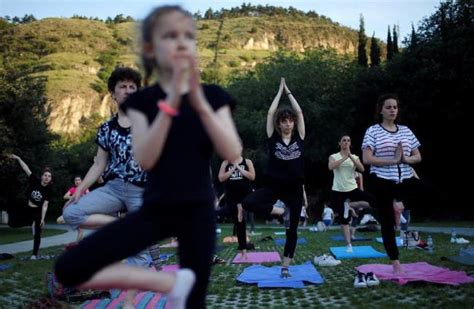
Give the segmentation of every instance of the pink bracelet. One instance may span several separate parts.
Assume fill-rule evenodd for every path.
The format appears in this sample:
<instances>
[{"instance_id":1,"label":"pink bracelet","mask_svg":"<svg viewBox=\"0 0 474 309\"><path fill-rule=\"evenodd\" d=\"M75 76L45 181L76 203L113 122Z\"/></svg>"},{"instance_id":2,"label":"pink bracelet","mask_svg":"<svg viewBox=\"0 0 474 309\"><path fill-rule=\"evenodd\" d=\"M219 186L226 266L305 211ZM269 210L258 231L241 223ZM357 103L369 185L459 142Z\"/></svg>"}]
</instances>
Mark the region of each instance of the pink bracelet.
<instances>
[{"instance_id":1,"label":"pink bracelet","mask_svg":"<svg viewBox=\"0 0 474 309\"><path fill-rule=\"evenodd\" d=\"M177 116L179 113L177 109L171 106L164 100L159 100L161 101L158 101L157 105L160 110L166 114L173 117Z\"/></svg>"}]
</instances>

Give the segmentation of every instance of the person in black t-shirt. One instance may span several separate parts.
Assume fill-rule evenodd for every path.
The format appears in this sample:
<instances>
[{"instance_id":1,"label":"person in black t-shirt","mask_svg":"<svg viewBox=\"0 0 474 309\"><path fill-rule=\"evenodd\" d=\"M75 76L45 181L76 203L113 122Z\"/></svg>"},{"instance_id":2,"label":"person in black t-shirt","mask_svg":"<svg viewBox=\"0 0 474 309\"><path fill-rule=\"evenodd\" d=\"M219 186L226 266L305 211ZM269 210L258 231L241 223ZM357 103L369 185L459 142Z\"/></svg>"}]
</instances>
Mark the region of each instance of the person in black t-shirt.
<instances>
[{"instance_id":1,"label":"person in black t-shirt","mask_svg":"<svg viewBox=\"0 0 474 309\"><path fill-rule=\"evenodd\" d=\"M303 200L304 169L303 164L303 153L304 149L303 142L305 135L305 127L303 113L299 105L288 88L283 77L280 83L279 90L268 111L266 128L269 147L269 159L266 172L267 180L266 186L252 193L244 199L242 205L245 210L266 215L283 215L286 231L286 241L284 251L284 257L281 272L281 278L291 277L288 268L294 256L297 240L297 231ZM291 104L291 109L283 109L277 112L278 105L283 91L287 94ZM286 207L277 207L273 205L279 199L285 203Z\"/></svg>"},{"instance_id":2,"label":"person in black t-shirt","mask_svg":"<svg viewBox=\"0 0 474 309\"><path fill-rule=\"evenodd\" d=\"M138 211L110 224L81 242L57 260L56 267L57 279L66 286L80 286L84 288L133 288L164 293L171 308L184 308L186 304L193 308L204 308L212 257L214 252L216 228L214 209L215 198L210 175L210 160L214 150L225 160L234 161L241 155L241 147L231 114L234 101L224 90L214 85L201 85L196 59L196 28L191 14L178 6L165 6L154 9L143 21L142 28L143 55L146 77L156 69L159 82L130 96L121 108L131 120L133 152L137 161L149 173L143 197L144 204ZM157 241L174 236L178 237L180 270L175 273L163 272L151 272L144 269L115 263L126 257L135 254Z\"/></svg>"},{"instance_id":3,"label":"person in black t-shirt","mask_svg":"<svg viewBox=\"0 0 474 309\"><path fill-rule=\"evenodd\" d=\"M51 189L50 185L52 178L51 172L48 167L44 169L41 178L36 177L31 171L27 164L18 156L11 153L10 158L17 160L23 170L29 177L29 187L27 193L28 200L27 205L21 207L21 210L14 210L8 224L12 227L30 226L33 221L34 229L34 239L33 250L31 258L33 260L37 258L41 240L41 233L50 200L51 200Z\"/></svg>"},{"instance_id":4,"label":"person in black t-shirt","mask_svg":"<svg viewBox=\"0 0 474 309\"><path fill-rule=\"evenodd\" d=\"M226 160L222 162L218 176L219 182L225 182L225 191L227 208L230 212L237 230L238 248L241 252L242 258L246 258L247 243L246 238L246 224L241 203L246 196L252 192L251 181L255 181L255 170L251 160L241 157L236 160L231 162Z\"/></svg>"}]
</instances>

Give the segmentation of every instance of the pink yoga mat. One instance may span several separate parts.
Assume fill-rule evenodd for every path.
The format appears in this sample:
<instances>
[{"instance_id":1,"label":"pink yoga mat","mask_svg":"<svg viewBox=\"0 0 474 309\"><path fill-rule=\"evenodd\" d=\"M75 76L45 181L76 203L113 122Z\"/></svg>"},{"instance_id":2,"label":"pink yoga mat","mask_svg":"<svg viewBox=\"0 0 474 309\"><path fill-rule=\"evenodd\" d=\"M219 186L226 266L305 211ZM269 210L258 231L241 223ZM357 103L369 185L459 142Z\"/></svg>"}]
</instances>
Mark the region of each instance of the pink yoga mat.
<instances>
[{"instance_id":1,"label":"pink yoga mat","mask_svg":"<svg viewBox=\"0 0 474 309\"><path fill-rule=\"evenodd\" d=\"M175 264L171 264L173 265L166 265L162 266L162 269L160 270L167 272L175 272L179 270L179 265Z\"/></svg>"},{"instance_id":2,"label":"pink yoga mat","mask_svg":"<svg viewBox=\"0 0 474 309\"><path fill-rule=\"evenodd\" d=\"M239 252L234 258L232 263L236 264L241 263L255 263L276 262L280 262L281 260L280 256L278 252L249 252L251 253L247 253L247 259L243 260L242 258L241 260L241 255Z\"/></svg>"},{"instance_id":3,"label":"pink yoga mat","mask_svg":"<svg viewBox=\"0 0 474 309\"><path fill-rule=\"evenodd\" d=\"M425 262L418 262L416 263L402 264L403 274L394 274L391 265L381 264L367 264L356 267L357 270L363 273L373 272L380 280L390 280L400 285L403 285L411 281L423 281L441 284L456 285L474 282L474 277L470 277L464 271L454 271L444 268L431 265Z\"/></svg>"},{"instance_id":4,"label":"pink yoga mat","mask_svg":"<svg viewBox=\"0 0 474 309\"><path fill-rule=\"evenodd\" d=\"M115 298L111 300L103 299L95 299L85 303L88 304L80 308L87 309L95 309L99 308L106 309L114 309L123 307L123 302L125 298L126 291L121 291L119 295ZM149 309L154 309L163 297L160 293L155 293L151 294L147 292L140 292L134 297L134 302L137 307ZM149 295L146 297L145 299L145 295Z\"/></svg>"}]
</instances>

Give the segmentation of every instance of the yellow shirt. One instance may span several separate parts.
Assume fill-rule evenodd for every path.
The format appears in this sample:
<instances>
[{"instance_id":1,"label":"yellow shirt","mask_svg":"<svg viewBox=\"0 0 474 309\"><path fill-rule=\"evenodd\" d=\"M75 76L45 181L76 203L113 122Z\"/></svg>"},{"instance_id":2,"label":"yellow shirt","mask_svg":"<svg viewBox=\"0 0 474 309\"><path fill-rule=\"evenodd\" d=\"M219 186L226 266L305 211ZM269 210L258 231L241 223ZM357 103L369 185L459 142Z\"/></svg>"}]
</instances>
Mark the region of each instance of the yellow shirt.
<instances>
[{"instance_id":1,"label":"yellow shirt","mask_svg":"<svg viewBox=\"0 0 474 309\"><path fill-rule=\"evenodd\" d=\"M353 162L349 157L345 161L340 164L337 168L333 169L334 176L332 190L340 192L348 192L353 190L357 188L357 184L354 176L354 172L356 168ZM337 161L342 159L340 152L333 154L330 157ZM358 156L351 154L356 159L358 159Z\"/></svg>"}]
</instances>

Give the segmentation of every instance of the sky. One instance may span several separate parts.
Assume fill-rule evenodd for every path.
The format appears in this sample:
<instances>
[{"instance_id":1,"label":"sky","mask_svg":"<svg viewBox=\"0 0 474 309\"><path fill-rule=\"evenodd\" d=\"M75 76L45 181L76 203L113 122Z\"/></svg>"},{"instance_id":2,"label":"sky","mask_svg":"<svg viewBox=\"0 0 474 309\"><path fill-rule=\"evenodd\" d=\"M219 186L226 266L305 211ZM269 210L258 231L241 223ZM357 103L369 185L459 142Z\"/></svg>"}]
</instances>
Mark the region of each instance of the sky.
<instances>
[{"instance_id":1,"label":"sky","mask_svg":"<svg viewBox=\"0 0 474 309\"><path fill-rule=\"evenodd\" d=\"M178 4L195 14L198 10L203 13L209 8L217 10L239 6L244 2L254 5L269 5L285 7L292 6L303 11L313 10L320 15L324 15L339 24L358 30L360 14L364 16L366 36L372 36L375 32L375 37L386 41L388 25L398 25L401 40L410 34L412 23L416 27L423 18L429 16L435 12L441 0L296 0L252 1L232 0L228 1L212 0L186 0L172 2L160 0L0 0L0 16L22 17L26 14L32 14L38 19L49 17L71 17L75 15L101 18L114 17L119 14L128 15L136 19L143 19L153 7L165 4Z\"/></svg>"}]
</instances>

